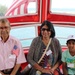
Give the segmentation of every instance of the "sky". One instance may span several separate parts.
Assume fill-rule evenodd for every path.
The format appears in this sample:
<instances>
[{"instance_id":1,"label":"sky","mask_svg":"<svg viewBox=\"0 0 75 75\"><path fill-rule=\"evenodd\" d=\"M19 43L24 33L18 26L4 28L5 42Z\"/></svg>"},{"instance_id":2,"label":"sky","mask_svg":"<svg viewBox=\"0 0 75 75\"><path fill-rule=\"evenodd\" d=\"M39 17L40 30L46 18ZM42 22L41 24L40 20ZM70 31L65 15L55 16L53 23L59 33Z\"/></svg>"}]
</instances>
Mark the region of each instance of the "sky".
<instances>
[{"instance_id":1,"label":"sky","mask_svg":"<svg viewBox=\"0 0 75 75\"><path fill-rule=\"evenodd\" d=\"M9 7L13 1L14 0L0 0L0 4L5 6Z\"/></svg>"}]
</instances>

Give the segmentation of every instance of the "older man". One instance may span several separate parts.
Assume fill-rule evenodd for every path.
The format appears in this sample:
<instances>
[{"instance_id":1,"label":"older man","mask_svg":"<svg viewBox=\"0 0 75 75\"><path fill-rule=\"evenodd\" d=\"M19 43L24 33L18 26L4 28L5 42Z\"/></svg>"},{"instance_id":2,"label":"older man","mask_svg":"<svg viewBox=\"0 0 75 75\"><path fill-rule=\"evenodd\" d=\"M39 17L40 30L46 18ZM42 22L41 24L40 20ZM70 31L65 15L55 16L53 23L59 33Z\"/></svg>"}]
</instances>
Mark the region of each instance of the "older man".
<instances>
[{"instance_id":1,"label":"older man","mask_svg":"<svg viewBox=\"0 0 75 75\"><path fill-rule=\"evenodd\" d=\"M0 19L0 75L21 75L20 71L20 67L21 63L27 62L26 61L23 51L20 41L16 38L12 36L10 36L10 32L11 28L10 23L7 19Z\"/></svg>"}]
</instances>

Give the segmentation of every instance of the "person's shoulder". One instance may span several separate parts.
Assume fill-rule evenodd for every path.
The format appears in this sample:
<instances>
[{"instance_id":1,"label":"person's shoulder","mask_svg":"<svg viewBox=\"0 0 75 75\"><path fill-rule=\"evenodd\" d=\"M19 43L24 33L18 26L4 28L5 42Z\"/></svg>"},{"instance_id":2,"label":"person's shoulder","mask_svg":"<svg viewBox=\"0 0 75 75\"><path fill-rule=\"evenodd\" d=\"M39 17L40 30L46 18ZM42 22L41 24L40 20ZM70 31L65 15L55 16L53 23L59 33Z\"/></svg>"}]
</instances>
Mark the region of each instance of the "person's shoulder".
<instances>
[{"instance_id":1,"label":"person's shoulder","mask_svg":"<svg viewBox=\"0 0 75 75\"><path fill-rule=\"evenodd\" d=\"M68 50L64 50L66 51L62 52L62 57L64 58L68 57Z\"/></svg>"},{"instance_id":2,"label":"person's shoulder","mask_svg":"<svg viewBox=\"0 0 75 75\"><path fill-rule=\"evenodd\" d=\"M37 36L39 37L35 37L32 42L37 43L41 43L42 39L41 41L41 37Z\"/></svg>"},{"instance_id":3,"label":"person's shoulder","mask_svg":"<svg viewBox=\"0 0 75 75\"><path fill-rule=\"evenodd\" d=\"M60 42L59 41L58 39L54 37L54 38L51 39L56 43Z\"/></svg>"},{"instance_id":4,"label":"person's shoulder","mask_svg":"<svg viewBox=\"0 0 75 75\"><path fill-rule=\"evenodd\" d=\"M51 39L54 39L52 40L59 41L56 37L55 37Z\"/></svg>"},{"instance_id":5,"label":"person's shoulder","mask_svg":"<svg viewBox=\"0 0 75 75\"><path fill-rule=\"evenodd\" d=\"M42 38L38 36L39 37L36 37L32 40L40 40Z\"/></svg>"},{"instance_id":6,"label":"person's shoulder","mask_svg":"<svg viewBox=\"0 0 75 75\"><path fill-rule=\"evenodd\" d=\"M65 51L61 53L66 54L68 53L68 50L65 50Z\"/></svg>"}]
</instances>

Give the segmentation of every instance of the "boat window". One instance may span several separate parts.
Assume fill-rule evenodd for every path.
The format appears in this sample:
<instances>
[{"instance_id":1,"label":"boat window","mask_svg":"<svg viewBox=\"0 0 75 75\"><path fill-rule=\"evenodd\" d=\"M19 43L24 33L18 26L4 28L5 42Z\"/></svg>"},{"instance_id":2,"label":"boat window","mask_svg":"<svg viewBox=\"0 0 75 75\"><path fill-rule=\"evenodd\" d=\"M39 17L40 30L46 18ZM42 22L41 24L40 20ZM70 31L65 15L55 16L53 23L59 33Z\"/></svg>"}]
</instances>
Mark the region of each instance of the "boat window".
<instances>
[{"instance_id":1,"label":"boat window","mask_svg":"<svg viewBox=\"0 0 75 75\"><path fill-rule=\"evenodd\" d=\"M10 33L12 35L18 38L21 42L22 43L22 46L24 48L25 47L26 48L26 47L29 47L33 39L34 38L37 36L38 33L37 33L38 31L36 30L36 27L35 26L30 26L30 27L22 27L22 28L19 28L17 27L17 28L12 28L12 29ZM62 46L66 46L66 40L67 40L67 38L69 35L75 35L75 27L70 27L70 26L58 26L58 25L54 25L55 31L56 32L56 38L60 41L60 43ZM37 32L36 31L37 31Z\"/></svg>"},{"instance_id":2,"label":"boat window","mask_svg":"<svg viewBox=\"0 0 75 75\"><path fill-rule=\"evenodd\" d=\"M12 28L10 32L10 35L12 35L19 39L21 41L22 45L22 47L29 47L33 38L36 36L35 29L35 27L33 26L29 26L31 27L27 27L17 28L19 27L15 28Z\"/></svg>"},{"instance_id":3,"label":"boat window","mask_svg":"<svg viewBox=\"0 0 75 75\"><path fill-rule=\"evenodd\" d=\"M75 16L75 0L50 0L50 6L51 4L50 9L50 10L52 13L56 13L67 14L74 14Z\"/></svg>"},{"instance_id":4,"label":"boat window","mask_svg":"<svg viewBox=\"0 0 75 75\"><path fill-rule=\"evenodd\" d=\"M62 46L66 46L66 41L68 36L71 35L75 35L75 27L67 26L54 26L55 28L56 34L56 38L58 38Z\"/></svg>"}]
</instances>

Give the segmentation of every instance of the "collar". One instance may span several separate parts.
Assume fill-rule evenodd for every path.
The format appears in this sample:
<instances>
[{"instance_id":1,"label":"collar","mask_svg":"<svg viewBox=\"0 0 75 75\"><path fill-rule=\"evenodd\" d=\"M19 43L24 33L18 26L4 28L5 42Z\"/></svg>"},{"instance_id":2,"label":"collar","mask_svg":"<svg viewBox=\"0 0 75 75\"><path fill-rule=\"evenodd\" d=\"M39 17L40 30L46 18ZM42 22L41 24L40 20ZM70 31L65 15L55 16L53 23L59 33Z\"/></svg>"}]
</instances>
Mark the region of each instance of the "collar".
<instances>
[{"instance_id":1,"label":"collar","mask_svg":"<svg viewBox=\"0 0 75 75\"><path fill-rule=\"evenodd\" d=\"M7 41L5 42L10 41L11 37L9 34L9 37ZM0 41L2 41L1 37L0 36Z\"/></svg>"}]
</instances>

